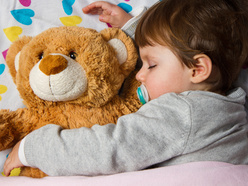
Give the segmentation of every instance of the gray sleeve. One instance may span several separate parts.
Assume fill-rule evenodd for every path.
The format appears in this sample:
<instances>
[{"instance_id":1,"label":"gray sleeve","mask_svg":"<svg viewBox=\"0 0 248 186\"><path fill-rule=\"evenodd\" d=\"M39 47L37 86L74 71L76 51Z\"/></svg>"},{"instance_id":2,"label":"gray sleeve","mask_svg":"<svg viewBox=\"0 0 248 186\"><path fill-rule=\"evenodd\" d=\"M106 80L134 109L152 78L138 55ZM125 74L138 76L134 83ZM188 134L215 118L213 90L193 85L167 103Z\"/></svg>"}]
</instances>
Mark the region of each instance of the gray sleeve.
<instances>
[{"instance_id":1,"label":"gray sleeve","mask_svg":"<svg viewBox=\"0 0 248 186\"><path fill-rule=\"evenodd\" d=\"M247 115L247 121L248 119L248 68L244 69L241 69L240 73L239 74L238 78L234 84L235 87L240 87L245 91L247 96L246 97L245 107Z\"/></svg>"},{"instance_id":2,"label":"gray sleeve","mask_svg":"<svg viewBox=\"0 0 248 186\"><path fill-rule=\"evenodd\" d=\"M140 170L179 155L183 152L188 136L190 129L189 107L176 99L170 99L163 103L163 99L160 99L151 101L145 105L136 113L127 115L119 118L117 124L108 124L103 126L95 125L90 129L84 127L77 129L62 130L61 126L55 125L48 125L37 130L28 135L25 140L24 150L27 161L30 165L37 167L49 175L53 176L66 175L89 175L110 174ZM171 105L180 105L180 107L174 107Z\"/></svg>"}]
</instances>

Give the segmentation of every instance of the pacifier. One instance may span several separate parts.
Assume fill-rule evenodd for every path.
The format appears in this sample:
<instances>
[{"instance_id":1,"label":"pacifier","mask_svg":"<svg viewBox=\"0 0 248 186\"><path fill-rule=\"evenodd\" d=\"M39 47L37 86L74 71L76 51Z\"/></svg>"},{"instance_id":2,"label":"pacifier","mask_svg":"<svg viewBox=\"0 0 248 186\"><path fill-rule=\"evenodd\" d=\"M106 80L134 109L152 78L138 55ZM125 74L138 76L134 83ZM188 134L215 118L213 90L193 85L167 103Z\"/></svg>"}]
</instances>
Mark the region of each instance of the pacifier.
<instances>
[{"instance_id":1,"label":"pacifier","mask_svg":"<svg viewBox=\"0 0 248 186\"><path fill-rule=\"evenodd\" d=\"M146 88L143 84L139 87L138 87L137 91L137 95L140 101L143 105L149 101L149 99L148 92Z\"/></svg>"}]
</instances>

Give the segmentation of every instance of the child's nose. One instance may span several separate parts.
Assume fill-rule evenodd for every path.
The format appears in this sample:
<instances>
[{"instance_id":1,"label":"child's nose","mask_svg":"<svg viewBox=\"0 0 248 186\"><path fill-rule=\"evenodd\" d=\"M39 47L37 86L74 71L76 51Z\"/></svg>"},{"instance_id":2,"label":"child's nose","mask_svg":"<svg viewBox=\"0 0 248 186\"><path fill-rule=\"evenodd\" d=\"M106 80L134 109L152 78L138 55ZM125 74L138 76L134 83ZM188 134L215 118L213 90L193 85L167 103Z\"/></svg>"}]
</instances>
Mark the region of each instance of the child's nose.
<instances>
[{"instance_id":1,"label":"child's nose","mask_svg":"<svg viewBox=\"0 0 248 186\"><path fill-rule=\"evenodd\" d=\"M142 68L141 68L136 75L136 79L141 82L145 81L144 80L144 74L142 70Z\"/></svg>"}]
</instances>

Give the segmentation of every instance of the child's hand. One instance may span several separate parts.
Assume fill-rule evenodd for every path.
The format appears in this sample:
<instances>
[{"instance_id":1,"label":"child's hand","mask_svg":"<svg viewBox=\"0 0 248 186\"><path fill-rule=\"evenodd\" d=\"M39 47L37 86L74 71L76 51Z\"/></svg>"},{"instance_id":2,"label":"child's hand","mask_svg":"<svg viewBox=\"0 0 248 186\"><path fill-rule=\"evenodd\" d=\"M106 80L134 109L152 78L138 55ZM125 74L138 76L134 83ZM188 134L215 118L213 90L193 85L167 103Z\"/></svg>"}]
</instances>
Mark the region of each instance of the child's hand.
<instances>
[{"instance_id":1,"label":"child's hand","mask_svg":"<svg viewBox=\"0 0 248 186\"><path fill-rule=\"evenodd\" d=\"M8 156L6 161L4 165L4 174L7 176L9 176L11 171L15 168L18 168L24 166L19 159L18 152L20 144L20 142L18 142L14 147L12 151Z\"/></svg>"},{"instance_id":2,"label":"child's hand","mask_svg":"<svg viewBox=\"0 0 248 186\"><path fill-rule=\"evenodd\" d=\"M112 27L116 27L119 28L123 27L128 20L132 18L132 16L123 10L123 9L116 5L114 5L110 3L102 1L98 1L98 2L91 3L91 4L87 6L82 9L85 14L101 15L99 16L99 20L102 22L109 23Z\"/></svg>"}]
</instances>

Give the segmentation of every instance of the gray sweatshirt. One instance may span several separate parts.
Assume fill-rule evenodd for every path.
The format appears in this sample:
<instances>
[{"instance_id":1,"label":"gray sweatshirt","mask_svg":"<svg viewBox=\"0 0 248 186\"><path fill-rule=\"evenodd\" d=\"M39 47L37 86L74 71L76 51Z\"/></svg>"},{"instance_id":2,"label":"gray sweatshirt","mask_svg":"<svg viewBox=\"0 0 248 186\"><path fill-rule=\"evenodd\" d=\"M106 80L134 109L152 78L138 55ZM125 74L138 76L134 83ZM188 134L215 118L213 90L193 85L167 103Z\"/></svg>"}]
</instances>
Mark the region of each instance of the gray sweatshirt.
<instances>
[{"instance_id":1,"label":"gray sweatshirt","mask_svg":"<svg viewBox=\"0 0 248 186\"><path fill-rule=\"evenodd\" d=\"M171 93L165 94L147 103L143 106L135 113L123 116L119 118L117 124L108 124L104 126L94 125L91 129L86 128L63 130L59 125L48 125L37 130L26 136L24 143L24 153L27 163L33 167L37 167L49 175L53 176L66 175L91 175L112 174L122 172L142 170L151 166L157 167L185 163L195 161L221 161L236 164L248 164L248 127L244 105L246 93L240 87L232 91L226 96L221 95L205 91L189 91L179 94Z\"/></svg>"}]
</instances>

